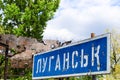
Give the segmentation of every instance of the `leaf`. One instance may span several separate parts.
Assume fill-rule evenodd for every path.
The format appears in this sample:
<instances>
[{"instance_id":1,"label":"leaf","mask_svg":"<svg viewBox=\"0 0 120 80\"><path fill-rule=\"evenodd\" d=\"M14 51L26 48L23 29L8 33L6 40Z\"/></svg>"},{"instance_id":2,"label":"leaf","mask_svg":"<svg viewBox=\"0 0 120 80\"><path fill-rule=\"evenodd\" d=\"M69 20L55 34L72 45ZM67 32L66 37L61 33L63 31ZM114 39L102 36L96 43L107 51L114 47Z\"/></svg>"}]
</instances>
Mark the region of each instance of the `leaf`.
<instances>
[{"instance_id":1,"label":"leaf","mask_svg":"<svg viewBox=\"0 0 120 80\"><path fill-rule=\"evenodd\" d=\"M16 36L23 36L37 38L39 40L41 40L43 36L42 35L44 30L46 26L47 21L53 18L54 14L55 11L57 10L60 0L3 0L0 4L4 4L2 8L1 8L3 11L4 19L2 16L2 22L3 20L2 24L7 31L6 33L18 35Z\"/></svg>"}]
</instances>

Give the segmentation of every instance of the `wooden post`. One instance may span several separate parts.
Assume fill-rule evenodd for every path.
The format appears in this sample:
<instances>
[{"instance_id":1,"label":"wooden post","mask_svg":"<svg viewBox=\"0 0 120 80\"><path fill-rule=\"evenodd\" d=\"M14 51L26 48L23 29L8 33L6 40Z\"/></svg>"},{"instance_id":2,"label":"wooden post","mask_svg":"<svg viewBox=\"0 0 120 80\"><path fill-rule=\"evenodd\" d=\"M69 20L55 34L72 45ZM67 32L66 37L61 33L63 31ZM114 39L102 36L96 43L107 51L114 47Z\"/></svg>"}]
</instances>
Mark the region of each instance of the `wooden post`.
<instances>
[{"instance_id":1,"label":"wooden post","mask_svg":"<svg viewBox=\"0 0 120 80\"><path fill-rule=\"evenodd\" d=\"M5 56L5 61L4 74L4 80L7 80L8 70L8 47L6 47Z\"/></svg>"},{"instance_id":2,"label":"wooden post","mask_svg":"<svg viewBox=\"0 0 120 80\"><path fill-rule=\"evenodd\" d=\"M95 37L95 33L91 33L91 38L94 38Z\"/></svg>"},{"instance_id":3,"label":"wooden post","mask_svg":"<svg viewBox=\"0 0 120 80\"><path fill-rule=\"evenodd\" d=\"M5 61L4 74L4 80L7 80L7 76L8 68L8 54L9 46L6 44L0 42L0 46L1 46L5 47L6 51L5 52Z\"/></svg>"},{"instance_id":4,"label":"wooden post","mask_svg":"<svg viewBox=\"0 0 120 80\"><path fill-rule=\"evenodd\" d=\"M57 80L64 80L64 78L60 78Z\"/></svg>"},{"instance_id":5,"label":"wooden post","mask_svg":"<svg viewBox=\"0 0 120 80\"><path fill-rule=\"evenodd\" d=\"M92 75L92 80L96 80L96 75ZM95 33L91 33L91 38L94 38L95 37Z\"/></svg>"}]
</instances>

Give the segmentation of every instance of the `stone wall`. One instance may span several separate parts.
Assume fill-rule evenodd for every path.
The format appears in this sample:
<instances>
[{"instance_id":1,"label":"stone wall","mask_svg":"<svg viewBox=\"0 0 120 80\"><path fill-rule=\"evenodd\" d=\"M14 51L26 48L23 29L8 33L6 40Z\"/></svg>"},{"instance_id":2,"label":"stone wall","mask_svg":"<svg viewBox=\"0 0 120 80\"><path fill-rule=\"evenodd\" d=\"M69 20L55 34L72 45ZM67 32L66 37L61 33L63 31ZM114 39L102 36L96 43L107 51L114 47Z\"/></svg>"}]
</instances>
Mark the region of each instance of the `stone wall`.
<instances>
[{"instance_id":1,"label":"stone wall","mask_svg":"<svg viewBox=\"0 0 120 80\"><path fill-rule=\"evenodd\" d=\"M8 34L6 35L0 35L0 42L6 44L10 45L9 46L9 54L11 54L10 61L11 59L11 67L15 68L19 68L32 67L32 56L35 54L40 53L51 50L53 48L55 48L59 46L60 44L60 42L56 40L44 40L40 42L39 43L36 39L32 38L22 37L17 37L13 35ZM11 50L14 50L16 54L12 54ZM0 50L2 53L3 47L0 46Z\"/></svg>"},{"instance_id":2,"label":"stone wall","mask_svg":"<svg viewBox=\"0 0 120 80\"><path fill-rule=\"evenodd\" d=\"M22 52L11 57L12 67L19 68L17 67L22 68L23 68L27 66L28 67L32 67L32 57L34 54L38 54L39 52L39 54L43 52L51 50L51 45L56 45L54 46L58 47L57 41L51 40L45 40L45 42L46 44L41 43L37 42L39 43L34 43L27 47L26 46L26 50Z\"/></svg>"}]
</instances>

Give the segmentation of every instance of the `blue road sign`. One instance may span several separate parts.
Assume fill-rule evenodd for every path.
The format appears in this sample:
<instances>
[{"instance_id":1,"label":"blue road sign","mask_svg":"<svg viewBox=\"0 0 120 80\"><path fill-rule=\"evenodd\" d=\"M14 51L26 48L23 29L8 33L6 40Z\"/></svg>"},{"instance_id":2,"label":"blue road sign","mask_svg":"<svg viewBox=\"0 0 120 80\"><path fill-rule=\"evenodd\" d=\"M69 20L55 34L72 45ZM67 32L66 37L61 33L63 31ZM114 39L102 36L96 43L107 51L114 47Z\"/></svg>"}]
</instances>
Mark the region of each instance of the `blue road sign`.
<instances>
[{"instance_id":1,"label":"blue road sign","mask_svg":"<svg viewBox=\"0 0 120 80\"><path fill-rule=\"evenodd\" d=\"M62 77L77 76L84 75L88 75L103 74L110 73L110 34L106 34L97 37L85 40L66 46L52 50L48 52L43 53L35 54L33 58L33 69L32 78L35 79L53 78Z\"/></svg>"}]
</instances>

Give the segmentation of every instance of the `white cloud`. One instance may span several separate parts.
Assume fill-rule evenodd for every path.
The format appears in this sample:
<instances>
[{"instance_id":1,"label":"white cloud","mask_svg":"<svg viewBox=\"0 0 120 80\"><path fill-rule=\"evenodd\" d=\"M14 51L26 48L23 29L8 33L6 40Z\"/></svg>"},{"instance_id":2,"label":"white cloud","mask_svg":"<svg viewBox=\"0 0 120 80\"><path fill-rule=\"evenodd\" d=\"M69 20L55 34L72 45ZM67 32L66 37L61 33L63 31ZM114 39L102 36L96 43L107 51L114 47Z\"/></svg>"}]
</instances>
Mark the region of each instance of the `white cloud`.
<instances>
[{"instance_id":1,"label":"white cloud","mask_svg":"<svg viewBox=\"0 0 120 80\"><path fill-rule=\"evenodd\" d=\"M91 32L93 32L97 34L95 35L99 35L104 33L106 29L113 29L113 28L118 30L118 27L120 32L120 1L118 0L61 0L60 8L58 10L55 15L55 18L49 21L46 29L44 34L44 38L64 40L78 40L82 39L87 38L89 37Z\"/></svg>"},{"instance_id":2,"label":"white cloud","mask_svg":"<svg viewBox=\"0 0 120 80\"><path fill-rule=\"evenodd\" d=\"M51 29L46 29L45 33L43 34L50 34L43 38L48 39L54 39L62 41L63 41L67 40L65 41L72 40L73 40L75 36L75 35L70 32L66 29L58 29L60 30L53 29L49 28ZM55 36L50 36L53 35Z\"/></svg>"}]
</instances>

